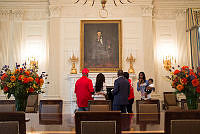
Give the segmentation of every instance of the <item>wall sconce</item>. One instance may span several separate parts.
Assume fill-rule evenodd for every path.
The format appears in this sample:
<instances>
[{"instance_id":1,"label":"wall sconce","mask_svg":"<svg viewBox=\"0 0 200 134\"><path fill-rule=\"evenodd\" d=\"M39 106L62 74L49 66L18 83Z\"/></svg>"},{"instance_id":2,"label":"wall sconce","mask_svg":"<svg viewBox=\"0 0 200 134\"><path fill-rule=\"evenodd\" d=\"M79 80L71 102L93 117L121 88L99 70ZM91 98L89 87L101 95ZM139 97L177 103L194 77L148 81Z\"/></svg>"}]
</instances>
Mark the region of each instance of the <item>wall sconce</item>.
<instances>
[{"instance_id":1,"label":"wall sconce","mask_svg":"<svg viewBox=\"0 0 200 134\"><path fill-rule=\"evenodd\" d=\"M173 56L165 56L167 57L163 57L163 65L166 71L170 71L169 70L172 66L172 64L176 64L176 58Z\"/></svg>"},{"instance_id":2,"label":"wall sconce","mask_svg":"<svg viewBox=\"0 0 200 134\"><path fill-rule=\"evenodd\" d=\"M134 58L133 57L131 53L129 58L128 56L126 60L128 62L130 62L130 66L128 70L129 73L135 73L135 71L133 67L133 63L134 63L136 59Z\"/></svg>"},{"instance_id":3,"label":"wall sconce","mask_svg":"<svg viewBox=\"0 0 200 134\"><path fill-rule=\"evenodd\" d=\"M78 60L78 58L74 56L74 53L71 58L70 56L70 60L72 63L71 74L77 74L77 70L75 64Z\"/></svg>"}]
</instances>

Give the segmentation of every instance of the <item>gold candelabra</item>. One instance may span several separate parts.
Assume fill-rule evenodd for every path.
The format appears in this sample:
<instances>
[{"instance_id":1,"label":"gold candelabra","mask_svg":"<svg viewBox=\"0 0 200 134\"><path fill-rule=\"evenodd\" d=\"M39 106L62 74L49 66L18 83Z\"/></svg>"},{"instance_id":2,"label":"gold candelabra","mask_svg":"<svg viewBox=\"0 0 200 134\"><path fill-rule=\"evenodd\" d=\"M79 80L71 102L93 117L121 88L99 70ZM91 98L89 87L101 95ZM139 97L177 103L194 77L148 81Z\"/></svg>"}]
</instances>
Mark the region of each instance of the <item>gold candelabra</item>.
<instances>
[{"instance_id":1,"label":"gold candelabra","mask_svg":"<svg viewBox=\"0 0 200 134\"><path fill-rule=\"evenodd\" d=\"M166 70L166 71L170 71L169 70L172 66L173 63L176 64L176 58L175 58L172 56L167 56L164 58L163 56L163 65Z\"/></svg>"},{"instance_id":2,"label":"gold candelabra","mask_svg":"<svg viewBox=\"0 0 200 134\"><path fill-rule=\"evenodd\" d=\"M131 53L129 58L128 56L126 60L128 62L130 62L130 66L128 70L129 73L135 73L135 71L133 67L133 63L134 63L136 59L134 58L133 57Z\"/></svg>"},{"instance_id":3,"label":"gold candelabra","mask_svg":"<svg viewBox=\"0 0 200 134\"><path fill-rule=\"evenodd\" d=\"M30 69L31 69L36 72L38 71L38 62L35 57L31 57L30 59L28 57L28 63L30 61Z\"/></svg>"},{"instance_id":4,"label":"gold candelabra","mask_svg":"<svg viewBox=\"0 0 200 134\"><path fill-rule=\"evenodd\" d=\"M70 56L70 60L72 63L71 74L77 74L77 70L75 64L78 60L78 58L74 56L74 53L71 58Z\"/></svg>"}]
</instances>

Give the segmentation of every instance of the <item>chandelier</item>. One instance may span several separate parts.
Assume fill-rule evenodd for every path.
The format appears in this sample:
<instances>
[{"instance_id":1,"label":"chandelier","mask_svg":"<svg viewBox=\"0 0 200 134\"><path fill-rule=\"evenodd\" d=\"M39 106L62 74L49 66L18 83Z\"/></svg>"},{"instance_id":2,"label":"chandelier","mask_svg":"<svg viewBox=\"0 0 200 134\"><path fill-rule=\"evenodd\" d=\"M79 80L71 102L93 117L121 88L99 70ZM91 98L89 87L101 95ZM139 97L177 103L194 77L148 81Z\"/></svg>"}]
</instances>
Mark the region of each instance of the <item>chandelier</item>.
<instances>
[{"instance_id":1,"label":"chandelier","mask_svg":"<svg viewBox=\"0 0 200 134\"><path fill-rule=\"evenodd\" d=\"M134 1L130 0L126 0L127 2L125 2L124 2L121 0L113 0L114 5L117 6L117 2L115 1L118 1L122 4L126 4L128 2L129 3L132 3ZM102 9L104 9L107 2L107 0L99 0L101 1ZM92 0L92 2L91 6L94 6L95 0ZM85 5L88 1L89 0L84 0L86 1L82 4ZM74 2L75 4L79 2L81 0L76 0L78 1Z\"/></svg>"},{"instance_id":2,"label":"chandelier","mask_svg":"<svg viewBox=\"0 0 200 134\"><path fill-rule=\"evenodd\" d=\"M108 13L106 9L105 8L107 1L108 0L100 0L102 8L101 10L100 8L99 14L100 12L100 16L104 18L106 16L107 18ZM112 0L115 6L117 6L117 2L118 3L122 4L133 3L133 0ZM101 13L102 11L106 12L107 15L102 16ZM75 4L79 3L81 0L77 0L73 3ZM92 2L91 6L94 6L95 0L92 0ZM90 0L84 0L86 1L82 4L84 5ZM125 1L127 2L124 2Z\"/></svg>"}]
</instances>

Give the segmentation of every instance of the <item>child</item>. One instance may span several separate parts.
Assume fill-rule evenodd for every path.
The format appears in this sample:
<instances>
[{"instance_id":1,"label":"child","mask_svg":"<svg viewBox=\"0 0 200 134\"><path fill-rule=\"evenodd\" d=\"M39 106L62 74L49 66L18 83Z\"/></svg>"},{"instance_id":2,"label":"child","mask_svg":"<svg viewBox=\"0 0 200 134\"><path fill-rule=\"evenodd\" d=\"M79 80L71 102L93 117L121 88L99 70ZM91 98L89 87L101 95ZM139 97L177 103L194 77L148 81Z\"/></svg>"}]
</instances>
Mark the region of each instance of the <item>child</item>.
<instances>
[{"instance_id":1,"label":"child","mask_svg":"<svg viewBox=\"0 0 200 134\"><path fill-rule=\"evenodd\" d=\"M151 77L148 81L148 84L145 90L146 93L145 98L150 99L151 99L151 94L152 90L155 91L155 88L153 83L153 79Z\"/></svg>"}]
</instances>

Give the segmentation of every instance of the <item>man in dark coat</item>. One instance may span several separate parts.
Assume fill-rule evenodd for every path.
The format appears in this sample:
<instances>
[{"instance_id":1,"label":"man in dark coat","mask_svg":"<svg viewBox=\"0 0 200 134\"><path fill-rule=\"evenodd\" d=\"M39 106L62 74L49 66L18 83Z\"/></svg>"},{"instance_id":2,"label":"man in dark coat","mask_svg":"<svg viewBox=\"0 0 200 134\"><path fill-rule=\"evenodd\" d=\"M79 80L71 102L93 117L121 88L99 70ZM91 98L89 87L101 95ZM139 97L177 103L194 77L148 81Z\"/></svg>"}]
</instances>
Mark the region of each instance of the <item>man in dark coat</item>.
<instances>
[{"instance_id":1,"label":"man in dark coat","mask_svg":"<svg viewBox=\"0 0 200 134\"><path fill-rule=\"evenodd\" d=\"M122 113L126 113L126 106L130 103L128 102L128 98L130 91L130 85L127 79L125 77L124 79L123 72L122 70L118 70L118 79L115 80L114 85L113 96L114 94L113 106L113 110L121 110Z\"/></svg>"}]
</instances>

